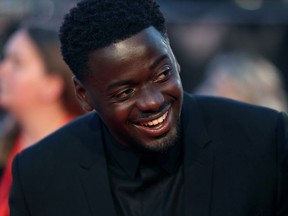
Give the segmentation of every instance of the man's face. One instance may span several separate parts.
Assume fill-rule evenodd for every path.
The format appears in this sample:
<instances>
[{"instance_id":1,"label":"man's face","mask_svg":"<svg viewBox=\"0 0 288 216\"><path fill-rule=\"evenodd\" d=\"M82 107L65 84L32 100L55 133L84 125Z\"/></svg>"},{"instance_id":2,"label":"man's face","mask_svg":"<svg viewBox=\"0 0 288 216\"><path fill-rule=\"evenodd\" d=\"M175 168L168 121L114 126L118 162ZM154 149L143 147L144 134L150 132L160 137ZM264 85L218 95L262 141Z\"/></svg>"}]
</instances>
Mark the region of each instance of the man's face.
<instances>
[{"instance_id":1,"label":"man's face","mask_svg":"<svg viewBox=\"0 0 288 216\"><path fill-rule=\"evenodd\" d=\"M149 27L141 32L125 40L95 51L89 55L88 66L90 75L83 82L83 86L77 79L75 82L78 98L85 104L94 108L97 112L116 140L127 147L137 149L147 149L155 151L160 151L165 149L174 144L176 139L180 113L182 104L183 92L179 74L179 66L173 54L169 44L157 30L153 27Z\"/></svg>"}]
</instances>

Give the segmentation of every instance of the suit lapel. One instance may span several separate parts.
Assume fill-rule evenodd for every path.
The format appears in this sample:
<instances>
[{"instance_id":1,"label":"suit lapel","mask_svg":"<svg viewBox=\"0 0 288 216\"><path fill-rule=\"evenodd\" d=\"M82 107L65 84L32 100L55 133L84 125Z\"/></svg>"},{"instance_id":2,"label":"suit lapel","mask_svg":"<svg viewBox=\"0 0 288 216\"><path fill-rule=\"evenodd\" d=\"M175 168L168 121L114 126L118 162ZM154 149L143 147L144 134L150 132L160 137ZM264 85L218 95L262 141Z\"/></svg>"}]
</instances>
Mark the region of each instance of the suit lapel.
<instances>
[{"instance_id":1,"label":"suit lapel","mask_svg":"<svg viewBox=\"0 0 288 216\"><path fill-rule=\"evenodd\" d=\"M86 195L91 212L93 216L112 216L116 215L112 196L110 186L108 175L106 160L103 144L102 129L100 121L98 117L94 115L90 122L88 134L83 134L82 141L83 139L83 147L81 163L80 164L81 168L80 177L83 189Z\"/></svg>"},{"instance_id":2,"label":"suit lapel","mask_svg":"<svg viewBox=\"0 0 288 216\"><path fill-rule=\"evenodd\" d=\"M210 207L212 183L213 159L212 149L210 143L211 141L209 137L202 118L201 112L195 99L187 99L187 95L185 95L186 99L183 105L182 127L184 146L184 195L185 215L188 216L192 215L195 216L209 216Z\"/></svg>"}]
</instances>

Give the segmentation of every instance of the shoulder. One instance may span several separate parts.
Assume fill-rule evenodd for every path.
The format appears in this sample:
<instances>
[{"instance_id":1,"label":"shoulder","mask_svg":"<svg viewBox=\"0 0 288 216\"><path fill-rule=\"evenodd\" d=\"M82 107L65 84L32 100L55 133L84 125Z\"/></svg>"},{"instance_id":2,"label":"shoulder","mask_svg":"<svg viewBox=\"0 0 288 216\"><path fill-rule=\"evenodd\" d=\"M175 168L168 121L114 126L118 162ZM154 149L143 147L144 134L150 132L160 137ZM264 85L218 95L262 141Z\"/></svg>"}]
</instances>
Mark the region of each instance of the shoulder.
<instances>
[{"instance_id":1,"label":"shoulder","mask_svg":"<svg viewBox=\"0 0 288 216\"><path fill-rule=\"evenodd\" d=\"M230 137L235 140L235 138L244 140L248 138L249 142L246 142L246 144L251 141L260 145L264 143L275 144L275 138L278 132L278 128L283 126L286 121L285 114L269 108L259 106L228 99L216 97L204 96L186 96L186 107L190 107L185 111L190 113L189 109L196 110L208 133L213 137L219 137L216 139L227 139Z\"/></svg>"},{"instance_id":2,"label":"shoulder","mask_svg":"<svg viewBox=\"0 0 288 216\"><path fill-rule=\"evenodd\" d=\"M225 98L209 96L186 95L187 100L192 104L198 107L201 113L205 118L210 120L221 119L221 121L230 122L238 122L254 124L259 124L261 121L261 124L270 124L277 121L277 120L281 114L277 111L270 108L260 106L234 100Z\"/></svg>"},{"instance_id":3,"label":"shoulder","mask_svg":"<svg viewBox=\"0 0 288 216\"><path fill-rule=\"evenodd\" d=\"M100 123L99 118L97 114L93 112L82 116L77 118L53 133L36 143L32 146L26 149L19 154L18 158L21 162L21 167L31 167L42 165L46 163L55 163L61 161L70 160L68 161L78 160L79 154L83 147L83 143L90 141L91 143L91 134L97 134L100 129Z\"/></svg>"}]
</instances>

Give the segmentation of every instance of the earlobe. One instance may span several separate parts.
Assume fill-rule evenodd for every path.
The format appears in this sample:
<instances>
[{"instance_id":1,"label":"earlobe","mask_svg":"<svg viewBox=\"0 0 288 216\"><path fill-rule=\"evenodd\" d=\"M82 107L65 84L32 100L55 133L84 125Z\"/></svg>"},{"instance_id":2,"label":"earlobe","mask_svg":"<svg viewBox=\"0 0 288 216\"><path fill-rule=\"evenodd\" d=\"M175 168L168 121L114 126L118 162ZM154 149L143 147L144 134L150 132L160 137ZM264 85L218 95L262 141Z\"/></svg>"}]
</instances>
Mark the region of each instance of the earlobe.
<instances>
[{"instance_id":1,"label":"earlobe","mask_svg":"<svg viewBox=\"0 0 288 216\"><path fill-rule=\"evenodd\" d=\"M93 107L89 96L88 95L86 88L83 85L74 75L73 77L73 84L74 82L76 96L82 107L82 108L88 112L93 111Z\"/></svg>"}]
</instances>

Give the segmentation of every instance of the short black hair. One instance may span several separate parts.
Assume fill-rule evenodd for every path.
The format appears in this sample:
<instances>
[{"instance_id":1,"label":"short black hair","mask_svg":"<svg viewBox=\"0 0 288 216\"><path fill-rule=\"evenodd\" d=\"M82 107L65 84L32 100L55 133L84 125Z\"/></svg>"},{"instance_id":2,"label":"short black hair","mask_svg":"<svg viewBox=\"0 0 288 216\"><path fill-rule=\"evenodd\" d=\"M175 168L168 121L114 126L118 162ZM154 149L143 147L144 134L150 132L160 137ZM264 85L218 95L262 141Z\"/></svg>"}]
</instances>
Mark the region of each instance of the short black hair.
<instances>
[{"instance_id":1,"label":"short black hair","mask_svg":"<svg viewBox=\"0 0 288 216\"><path fill-rule=\"evenodd\" d=\"M64 21L60 29L60 37L62 54L65 61L79 80L83 80L86 76L89 70L87 67L88 57L89 53L97 49L106 47L112 44L126 39L134 35L151 26L158 30L164 38L167 38L167 30L165 24L165 20L159 8L159 5L153 0L83 0L77 4L77 6L71 9L69 13L64 17Z\"/></svg>"}]
</instances>

